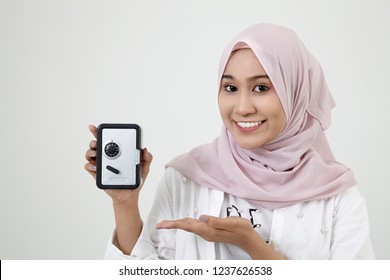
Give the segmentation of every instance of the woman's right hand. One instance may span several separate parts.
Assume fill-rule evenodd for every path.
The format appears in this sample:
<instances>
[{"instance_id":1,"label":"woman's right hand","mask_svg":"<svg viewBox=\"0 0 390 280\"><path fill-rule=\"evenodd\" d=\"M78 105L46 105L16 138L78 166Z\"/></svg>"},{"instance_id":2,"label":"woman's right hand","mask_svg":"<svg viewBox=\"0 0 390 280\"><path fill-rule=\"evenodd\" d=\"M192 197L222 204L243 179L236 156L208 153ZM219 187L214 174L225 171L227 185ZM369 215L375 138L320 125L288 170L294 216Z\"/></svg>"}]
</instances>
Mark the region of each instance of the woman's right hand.
<instances>
[{"instance_id":1,"label":"woman's right hand","mask_svg":"<svg viewBox=\"0 0 390 280\"><path fill-rule=\"evenodd\" d=\"M145 181L149 172L151 162L153 158L152 154L148 152L145 147L142 151L141 171L142 185L137 188L133 190L127 189L126 190L110 189L104 190L112 199L115 204L120 204L132 201L134 199L138 200L138 196L143 184ZM89 147L85 155L87 162L84 167L87 172L90 173L96 182L96 156L97 140L96 142L97 134L97 129L95 125L90 125L89 129L95 138L90 142Z\"/></svg>"}]
</instances>

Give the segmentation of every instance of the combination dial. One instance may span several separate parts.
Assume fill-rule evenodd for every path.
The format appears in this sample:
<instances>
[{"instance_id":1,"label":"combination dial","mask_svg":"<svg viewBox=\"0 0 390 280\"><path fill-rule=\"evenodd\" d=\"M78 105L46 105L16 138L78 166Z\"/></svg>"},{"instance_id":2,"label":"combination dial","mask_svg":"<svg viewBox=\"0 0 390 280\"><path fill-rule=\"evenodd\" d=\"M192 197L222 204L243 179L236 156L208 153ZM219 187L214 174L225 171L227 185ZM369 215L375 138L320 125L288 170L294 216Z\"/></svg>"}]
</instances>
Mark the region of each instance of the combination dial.
<instances>
[{"instance_id":1,"label":"combination dial","mask_svg":"<svg viewBox=\"0 0 390 280\"><path fill-rule=\"evenodd\" d=\"M114 158L118 157L120 152L120 148L118 144L114 142L110 142L105 145L104 150L105 155L110 158Z\"/></svg>"}]
</instances>

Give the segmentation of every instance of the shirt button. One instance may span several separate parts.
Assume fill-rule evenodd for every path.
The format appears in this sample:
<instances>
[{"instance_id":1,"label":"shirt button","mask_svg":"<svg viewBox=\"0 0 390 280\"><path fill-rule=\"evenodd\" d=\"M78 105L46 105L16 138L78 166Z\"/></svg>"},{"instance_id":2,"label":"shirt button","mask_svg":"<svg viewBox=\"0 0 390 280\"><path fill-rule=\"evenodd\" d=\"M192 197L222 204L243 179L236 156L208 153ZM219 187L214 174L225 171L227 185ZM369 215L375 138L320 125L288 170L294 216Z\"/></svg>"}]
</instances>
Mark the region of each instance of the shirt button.
<instances>
[{"instance_id":1,"label":"shirt button","mask_svg":"<svg viewBox=\"0 0 390 280\"><path fill-rule=\"evenodd\" d=\"M328 231L327 229L322 228L321 230L321 234L325 235Z\"/></svg>"},{"instance_id":2,"label":"shirt button","mask_svg":"<svg viewBox=\"0 0 390 280\"><path fill-rule=\"evenodd\" d=\"M199 211L198 208L195 208L194 211L195 214L198 214Z\"/></svg>"},{"instance_id":3,"label":"shirt button","mask_svg":"<svg viewBox=\"0 0 390 280\"><path fill-rule=\"evenodd\" d=\"M304 216L302 212L298 212L297 214L297 218L303 218L303 216Z\"/></svg>"},{"instance_id":4,"label":"shirt button","mask_svg":"<svg viewBox=\"0 0 390 280\"><path fill-rule=\"evenodd\" d=\"M182 177L182 182L185 183L189 180L185 177Z\"/></svg>"}]
</instances>

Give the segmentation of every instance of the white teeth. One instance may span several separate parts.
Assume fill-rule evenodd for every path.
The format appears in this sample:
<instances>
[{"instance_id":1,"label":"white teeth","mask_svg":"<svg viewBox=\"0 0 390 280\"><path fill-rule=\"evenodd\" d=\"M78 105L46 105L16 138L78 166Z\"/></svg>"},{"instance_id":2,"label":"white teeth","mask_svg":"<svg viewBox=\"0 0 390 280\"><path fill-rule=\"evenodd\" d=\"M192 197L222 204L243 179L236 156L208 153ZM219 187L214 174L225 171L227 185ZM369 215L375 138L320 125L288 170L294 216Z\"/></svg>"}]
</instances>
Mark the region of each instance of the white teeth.
<instances>
[{"instance_id":1,"label":"white teeth","mask_svg":"<svg viewBox=\"0 0 390 280\"><path fill-rule=\"evenodd\" d=\"M237 122L238 125L243 128L249 128L257 126L263 122L265 121L260 121L258 122Z\"/></svg>"}]
</instances>

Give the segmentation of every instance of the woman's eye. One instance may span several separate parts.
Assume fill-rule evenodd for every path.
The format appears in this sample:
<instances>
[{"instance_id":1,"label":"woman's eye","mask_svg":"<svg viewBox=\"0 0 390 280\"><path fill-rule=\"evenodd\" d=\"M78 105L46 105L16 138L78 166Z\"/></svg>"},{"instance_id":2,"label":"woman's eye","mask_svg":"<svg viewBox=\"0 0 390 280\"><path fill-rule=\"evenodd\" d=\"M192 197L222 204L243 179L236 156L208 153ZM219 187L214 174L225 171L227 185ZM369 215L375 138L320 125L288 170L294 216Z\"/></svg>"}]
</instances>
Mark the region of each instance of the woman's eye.
<instances>
[{"instance_id":1,"label":"woman's eye","mask_svg":"<svg viewBox=\"0 0 390 280\"><path fill-rule=\"evenodd\" d=\"M268 89L269 91L269 88L267 86L263 85L257 85L254 89L255 92L265 93Z\"/></svg>"},{"instance_id":2,"label":"woman's eye","mask_svg":"<svg viewBox=\"0 0 390 280\"><path fill-rule=\"evenodd\" d=\"M226 87L225 85L225 90L228 92L233 92L237 91L237 88L236 87L231 85L227 85Z\"/></svg>"}]
</instances>

